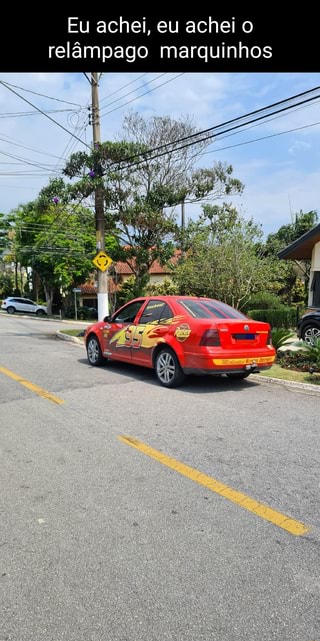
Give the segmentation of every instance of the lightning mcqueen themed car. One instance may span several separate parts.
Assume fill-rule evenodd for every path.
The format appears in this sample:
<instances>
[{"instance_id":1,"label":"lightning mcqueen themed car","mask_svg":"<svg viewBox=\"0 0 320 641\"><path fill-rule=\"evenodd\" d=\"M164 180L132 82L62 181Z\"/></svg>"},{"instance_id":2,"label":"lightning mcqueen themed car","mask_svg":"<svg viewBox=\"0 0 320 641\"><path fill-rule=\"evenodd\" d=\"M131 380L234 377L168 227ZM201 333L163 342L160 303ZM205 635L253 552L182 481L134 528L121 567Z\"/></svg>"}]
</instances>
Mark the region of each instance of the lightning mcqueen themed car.
<instances>
[{"instance_id":1,"label":"lightning mcqueen themed car","mask_svg":"<svg viewBox=\"0 0 320 641\"><path fill-rule=\"evenodd\" d=\"M275 358L275 350L272 346L270 327L267 323L253 320L224 303L212 299L181 296L159 296L139 298L131 301L122 307L111 316L88 327L85 333L85 341L89 363L95 367L110 359L132 363L154 369L159 383L166 387L176 387L182 384L187 374L201 374L224 375L240 379L245 378L252 372L269 369Z\"/></svg>"}]
</instances>

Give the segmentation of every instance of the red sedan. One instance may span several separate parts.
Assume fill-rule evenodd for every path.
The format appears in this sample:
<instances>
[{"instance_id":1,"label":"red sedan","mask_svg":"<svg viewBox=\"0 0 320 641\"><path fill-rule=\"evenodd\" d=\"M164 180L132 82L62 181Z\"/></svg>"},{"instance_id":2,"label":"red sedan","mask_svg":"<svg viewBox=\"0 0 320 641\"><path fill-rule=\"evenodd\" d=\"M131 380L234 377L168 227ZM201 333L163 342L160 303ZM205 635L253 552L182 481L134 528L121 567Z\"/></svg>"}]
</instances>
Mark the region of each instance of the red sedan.
<instances>
[{"instance_id":1,"label":"red sedan","mask_svg":"<svg viewBox=\"0 0 320 641\"><path fill-rule=\"evenodd\" d=\"M269 324L253 320L226 304L213 299L182 296L153 296L139 298L129 302L109 317L88 327L85 333L85 340L88 358L91 365L97 366L109 359L127 362L155 369L156 375L160 384L166 387L175 387L182 384L187 374L202 374L223 375L243 379L253 372L269 369L275 358L275 350L272 345L270 328Z\"/></svg>"}]
</instances>

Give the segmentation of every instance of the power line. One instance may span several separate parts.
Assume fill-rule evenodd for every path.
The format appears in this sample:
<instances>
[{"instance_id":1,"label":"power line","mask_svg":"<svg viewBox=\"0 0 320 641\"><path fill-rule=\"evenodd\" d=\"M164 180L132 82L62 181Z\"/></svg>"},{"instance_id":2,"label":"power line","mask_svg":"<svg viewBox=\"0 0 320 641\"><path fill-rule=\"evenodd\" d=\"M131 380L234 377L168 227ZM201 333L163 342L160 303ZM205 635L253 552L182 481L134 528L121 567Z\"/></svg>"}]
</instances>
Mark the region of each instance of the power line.
<instances>
[{"instance_id":1,"label":"power line","mask_svg":"<svg viewBox=\"0 0 320 641\"><path fill-rule=\"evenodd\" d=\"M219 124L187 136L169 143L164 144L141 153L136 154L123 160L122 162L127 162L143 156L143 159L135 163L121 167L121 170L136 166L144 162L159 158L169 153L174 153L198 143L206 141L210 139L240 128L256 122L264 120L275 114L284 112L319 98L319 94L301 101L293 105L289 105L280 109L276 110L269 114L262 115L243 123L237 124L220 132L217 130L230 124L236 123L251 116L268 110L275 106L286 103L290 100L292 100L320 89L320 86L284 100L254 111L237 118ZM165 149L181 142L189 140L195 138L196 140L153 156L145 156L148 154ZM216 132L202 138L198 137L210 132ZM111 163L111 166L119 164L121 161Z\"/></svg>"},{"instance_id":2,"label":"power line","mask_svg":"<svg viewBox=\"0 0 320 641\"><path fill-rule=\"evenodd\" d=\"M103 98L100 102L100 104L109 98L118 93L128 86L132 85L140 79L149 74L147 73L143 73L135 79L125 84L118 89L109 94Z\"/></svg>"},{"instance_id":3,"label":"power line","mask_svg":"<svg viewBox=\"0 0 320 641\"><path fill-rule=\"evenodd\" d=\"M21 164L24 164L34 166L40 169L46 170L50 170L53 165L43 164L41 164L33 162L29 159L25 158L12 154L8 152L0 151L0 154L14 159L20 161Z\"/></svg>"},{"instance_id":4,"label":"power line","mask_svg":"<svg viewBox=\"0 0 320 641\"><path fill-rule=\"evenodd\" d=\"M71 135L63 151L61 158L60 158L58 164L57 162L56 169L57 173L61 173L62 169L61 162L64 162L67 155L73 153L74 150L77 144L77 140L74 140L72 135ZM76 125L78 126L74 127L74 132L77 132L80 136L85 130L88 124L88 116L86 115L81 125Z\"/></svg>"},{"instance_id":5,"label":"power line","mask_svg":"<svg viewBox=\"0 0 320 641\"><path fill-rule=\"evenodd\" d=\"M313 127L314 126L320 125L320 121L312 123L302 126L286 130L272 134L253 139L239 143L236 143L232 145L201 153L200 156L206 155L208 154L215 153L218 151L226 150L246 145L268 139L273 138L278 136Z\"/></svg>"},{"instance_id":6,"label":"power line","mask_svg":"<svg viewBox=\"0 0 320 641\"><path fill-rule=\"evenodd\" d=\"M4 112L0 113L0 119L23 117L37 116L40 114L39 113L32 111L23 111L21 112ZM76 113L80 110L75 111L74 109L64 109L40 110L38 109L41 115L46 115L48 118L47 114L52 113L65 113L67 112Z\"/></svg>"},{"instance_id":7,"label":"power line","mask_svg":"<svg viewBox=\"0 0 320 641\"><path fill-rule=\"evenodd\" d=\"M88 145L82 140L76 136L62 125L47 114L37 107L32 103L18 93L13 89L7 85L4 81L0 80L0 84L1 84L10 91L16 95L35 109L41 113L51 121L70 135L77 139L80 142L87 147L90 148L90 146Z\"/></svg>"},{"instance_id":8,"label":"power line","mask_svg":"<svg viewBox=\"0 0 320 641\"><path fill-rule=\"evenodd\" d=\"M142 97L171 82L172 82L182 75L184 75L184 73L180 73L175 76L175 77L168 80L149 90L138 96L137 96L131 100L126 102L122 105L118 106L111 110L104 113L101 117L103 117L119 109L121 109L127 105Z\"/></svg>"},{"instance_id":9,"label":"power line","mask_svg":"<svg viewBox=\"0 0 320 641\"><path fill-rule=\"evenodd\" d=\"M45 155L51 157L56 158L60 160L62 158L61 157L39 150L35 148L24 145L14 141L15 140L9 137L4 134L1 135L5 135L5 138L0 137L0 140L9 144L29 150L33 151L41 155ZM66 160L65 158L62 160Z\"/></svg>"},{"instance_id":10,"label":"power line","mask_svg":"<svg viewBox=\"0 0 320 641\"><path fill-rule=\"evenodd\" d=\"M88 76L86 72L83 72L83 74L91 86L91 80Z\"/></svg>"},{"instance_id":11,"label":"power line","mask_svg":"<svg viewBox=\"0 0 320 641\"><path fill-rule=\"evenodd\" d=\"M69 211L65 209L60 208L60 210L56 217L52 222L49 228L48 232L42 232L45 234L49 233L50 234L54 233L54 229L52 229L53 225L55 225L55 227L58 220L62 215L63 214L67 214L68 216L72 215L75 211L81 204L85 198L85 196L82 196L78 202L72 207L71 211ZM52 235L48 237L48 235L44 235L44 240L50 240L52 237ZM37 247L39 243L39 238L38 240L35 244L35 247Z\"/></svg>"},{"instance_id":12,"label":"power line","mask_svg":"<svg viewBox=\"0 0 320 641\"><path fill-rule=\"evenodd\" d=\"M80 107L81 108L84 106L80 104L68 101L55 97L50 96L28 89L25 88L11 83L5 83L9 86L35 95L59 102L71 105Z\"/></svg>"},{"instance_id":13,"label":"power line","mask_svg":"<svg viewBox=\"0 0 320 641\"><path fill-rule=\"evenodd\" d=\"M160 78L166 75L166 72L160 74L155 78L147 83L142 84L141 86L137 88L130 91L109 103L108 103L103 107L105 108L112 105L135 92L141 89L146 86L148 86ZM101 115L103 115L102 112Z\"/></svg>"}]
</instances>

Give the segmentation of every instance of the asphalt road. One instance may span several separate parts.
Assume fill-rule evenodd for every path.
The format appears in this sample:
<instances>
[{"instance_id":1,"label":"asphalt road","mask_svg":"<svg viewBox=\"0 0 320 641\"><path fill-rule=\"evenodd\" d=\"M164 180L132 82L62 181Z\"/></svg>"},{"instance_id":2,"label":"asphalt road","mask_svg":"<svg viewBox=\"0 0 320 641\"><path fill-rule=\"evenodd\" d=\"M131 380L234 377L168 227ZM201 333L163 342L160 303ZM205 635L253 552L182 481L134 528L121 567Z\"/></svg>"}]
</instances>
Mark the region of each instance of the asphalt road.
<instances>
[{"instance_id":1,"label":"asphalt road","mask_svg":"<svg viewBox=\"0 0 320 641\"><path fill-rule=\"evenodd\" d=\"M116 363L102 368L89 367L83 347L56 339L55 332L62 323L0 315L0 590L0 641L320 641L320 590L319 395L249 379L239 382L226 379L192 378L182 389L168 390L158 386L151 371ZM305 531L298 536L262 516L274 516L274 510L305 526ZM247 496L241 507L230 487ZM260 503L271 509L253 513L249 508ZM218 494L212 477L228 488ZM118 439L122 435L138 441Z\"/></svg>"}]
</instances>

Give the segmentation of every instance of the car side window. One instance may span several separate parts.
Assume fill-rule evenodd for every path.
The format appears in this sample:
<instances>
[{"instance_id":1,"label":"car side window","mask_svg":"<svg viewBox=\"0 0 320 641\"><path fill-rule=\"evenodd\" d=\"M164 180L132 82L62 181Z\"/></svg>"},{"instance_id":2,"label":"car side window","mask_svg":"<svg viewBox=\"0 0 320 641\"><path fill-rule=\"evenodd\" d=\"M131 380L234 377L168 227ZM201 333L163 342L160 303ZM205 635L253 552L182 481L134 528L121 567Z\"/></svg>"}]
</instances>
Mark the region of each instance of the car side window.
<instances>
[{"instance_id":1,"label":"car side window","mask_svg":"<svg viewBox=\"0 0 320 641\"><path fill-rule=\"evenodd\" d=\"M112 317L112 322L117 323L123 323L127 322L129 323L133 323L138 312L144 303L144 300L135 301L137 302L130 303L126 306L118 313Z\"/></svg>"},{"instance_id":2,"label":"car side window","mask_svg":"<svg viewBox=\"0 0 320 641\"><path fill-rule=\"evenodd\" d=\"M171 319L174 315L168 304L165 303L164 307L161 311L161 313L159 321L161 323Z\"/></svg>"},{"instance_id":3,"label":"car side window","mask_svg":"<svg viewBox=\"0 0 320 641\"><path fill-rule=\"evenodd\" d=\"M142 324L157 323L161 321L167 320L173 316L171 311L169 307L165 302L161 301L154 300L150 300L143 312L142 316L140 318L139 323Z\"/></svg>"},{"instance_id":4,"label":"car side window","mask_svg":"<svg viewBox=\"0 0 320 641\"><path fill-rule=\"evenodd\" d=\"M27 299L26 299L22 301L24 302L22 303L33 306L36 304L32 301Z\"/></svg>"}]
</instances>

